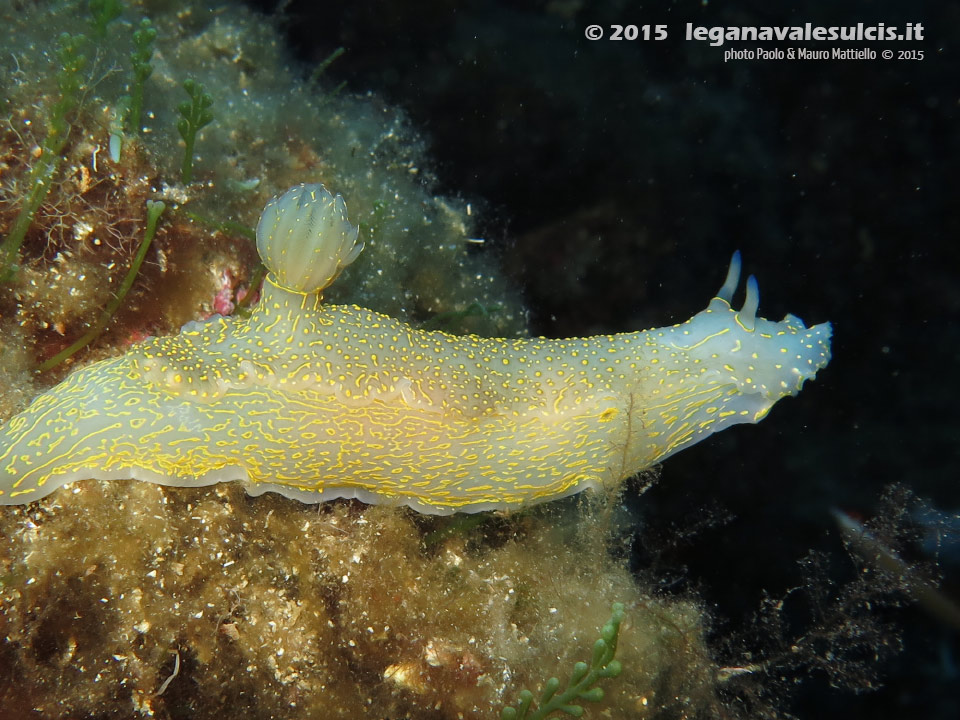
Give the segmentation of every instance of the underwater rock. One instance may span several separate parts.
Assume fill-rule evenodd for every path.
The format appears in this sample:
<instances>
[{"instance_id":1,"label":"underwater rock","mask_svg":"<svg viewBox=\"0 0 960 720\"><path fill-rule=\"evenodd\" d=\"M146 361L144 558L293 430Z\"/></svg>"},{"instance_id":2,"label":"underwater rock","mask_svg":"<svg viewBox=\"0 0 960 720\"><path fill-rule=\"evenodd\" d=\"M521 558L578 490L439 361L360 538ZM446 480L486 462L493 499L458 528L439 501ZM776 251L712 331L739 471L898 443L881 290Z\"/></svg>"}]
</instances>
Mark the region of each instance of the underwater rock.
<instances>
[{"instance_id":1,"label":"underwater rock","mask_svg":"<svg viewBox=\"0 0 960 720\"><path fill-rule=\"evenodd\" d=\"M146 199L163 200L168 207L136 283L105 333L72 361L75 366L110 355L137 337L175 332L183 324L224 306L220 277L228 272L239 289L248 286L258 263L250 232L267 199L300 181L322 181L350 195L353 219L363 224L367 247L357 263L365 282L340 282L327 299L358 304L416 323L436 318L439 327L489 334L523 335L527 320L517 292L508 286L492 257L473 243L480 214L468 201L437 196L422 137L399 110L366 93L334 92L321 81L303 79L310 69L291 67L273 21L234 3L215 8L197 0L174 4L130 1L107 27L110 42L93 44L87 3L0 4L0 41L8 51L0 61L0 174L0 241L6 238L37 182L32 174L54 118L62 70L54 50L59 33L71 33L88 63L76 80L83 87L77 107L66 116L67 138L56 172L15 256L19 271L0 287L0 318L17 320L20 338L39 364L76 340L95 323L107 301L115 295L143 235ZM119 130L130 77L131 37L145 14L157 32L144 91L143 131ZM187 78L211 91L213 120L197 133L193 183L183 183L179 168L185 151L176 127ZM0 387L2 420L21 407L26 378ZM56 381L66 364L41 377L38 388ZM122 132L122 150L114 157L112 142Z\"/></svg>"},{"instance_id":2,"label":"underwater rock","mask_svg":"<svg viewBox=\"0 0 960 720\"><path fill-rule=\"evenodd\" d=\"M493 522L493 530L444 533L433 543L412 512L342 501L312 507L273 495L250 499L237 485L170 490L148 483L83 481L29 506L5 508L0 518L0 677L18 680L0 682L0 706L23 708L23 717L213 718L227 709L243 718L492 718L525 687L536 691L549 676L567 677L575 661L589 660L592 643L616 600L628 606L617 655L625 670L618 678L605 681L606 699L590 708L599 717L645 717L708 714L715 705L714 668L703 642L704 622L700 609L688 601L655 597L639 588L626 568L597 551L607 530L601 513L572 513L579 540L563 541L560 530L570 522L556 503L536 514Z\"/></svg>"}]
</instances>

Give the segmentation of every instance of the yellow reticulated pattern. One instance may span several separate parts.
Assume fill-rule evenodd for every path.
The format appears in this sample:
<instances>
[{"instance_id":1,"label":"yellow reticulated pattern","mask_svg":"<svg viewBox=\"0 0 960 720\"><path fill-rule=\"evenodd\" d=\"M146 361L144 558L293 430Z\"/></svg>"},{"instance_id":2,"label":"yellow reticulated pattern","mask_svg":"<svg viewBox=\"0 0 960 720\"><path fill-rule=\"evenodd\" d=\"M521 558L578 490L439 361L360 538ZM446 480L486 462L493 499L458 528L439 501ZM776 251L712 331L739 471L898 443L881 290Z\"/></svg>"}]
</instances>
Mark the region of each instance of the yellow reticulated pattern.
<instances>
[{"instance_id":1,"label":"yellow reticulated pattern","mask_svg":"<svg viewBox=\"0 0 960 720\"><path fill-rule=\"evenodd\" d=\"M178 336L147 339L123 356L95 363L75 372L0 428L0 504L29 503L74 480L134 478L174 486L198 486L224 481L241 481L252 495L272 491L310 503L341 497L408 506L423 512L444 513L518 507L618 481L729 425L759 421L779 398L793 394L829 360L830 324L807 327L792 315L777 323L755 317L757 294L754 280L748 294L750 308L737 313L728 303L740 273L736 256L727 283L709 307L681 325L638 332L578 339L492 339L421 331L361 307L323 305L317 293L298 291L268 276L260 303L248 319L216 317L205 323L188 323Z\"/></svg>"}]
</instances>

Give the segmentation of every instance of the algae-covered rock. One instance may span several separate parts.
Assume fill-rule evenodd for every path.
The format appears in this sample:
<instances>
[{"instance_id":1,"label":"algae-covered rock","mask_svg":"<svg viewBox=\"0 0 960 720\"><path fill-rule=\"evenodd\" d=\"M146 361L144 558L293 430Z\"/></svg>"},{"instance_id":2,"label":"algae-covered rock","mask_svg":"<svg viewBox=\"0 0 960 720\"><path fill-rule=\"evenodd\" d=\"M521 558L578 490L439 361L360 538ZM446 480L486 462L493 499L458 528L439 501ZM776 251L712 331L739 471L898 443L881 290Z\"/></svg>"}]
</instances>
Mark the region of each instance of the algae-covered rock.
<instances>
[{"instance_id":1,"label":"algae-covered rock","mask_svg":"<svg viewBox=\"0 0 960 720\"><path fill-rule=\"evenodd\" d=\"M86 481L58 490L45 502L9 509L0 517L0 638L0 679L1 706L15 705L45 717L215 717L226 708L246 718L493 718L525 688L536 691L549 676L567 677L577 660L589 661L594 641L615 600L627 605L617 656L625 669L619 677L605 681L606 699L590 708L594 717L710 716L714 704L712 664L703 643L703 613L690 602L656 598L639 588L624 567L590 551L591 542L605 533L601 513L574 516L581 539L564 541L557 527L569 522L556 507L526 517L500 520L490 532L452 533L439 542L424 542L423 520L410 511L340 501L312 507L270 495L252 499L233 483L206 489L166 489L147 483Z\"/></svg>"},{"instance_id":2,"label":"algae-covered rock","mask_svg":"<svg viewBox=\"0 0 960 720\"><path fill-rule=\"evenodd\" d=\"M88 3L7 3L0 6L0 40L6 51L0 61L0 236L6 239L38 187L46 186L20 247L12 256L19 268L0 287L0 318L15 318L39 363L84 335L119 288L144 233L147 199L163 200L168 207L137 282L105 334L73 361L86 363L147 335L175 332L186 321L223 311L249 290L257 262L250 234L267 199L300 182L321 182L348 199L351 219L359 224L366 251L327 294L331 302L360 304L413 323L439 318L441 329L503 335L524 334L526 314L489 255L475 240L477 213L467 201L436 195L423 140L398 110L369 95L324 86L323 79L308 81L311 69L289 65L273 21L236 5L216 6L198 0L184 3L131 2L106 26L107 42L95 37ZM181 172L186 147L177 128L187 80L210 94L212 121L198 130L193 155L193 182L185 183ZM151 51L140 128L131 128L125 114L133 78L134 32L145 14L157 32ZM33 174L62 121L68 134L49 182ZM68 46L85 59L81 68L65 75L56 51L61 33L73 34ZM70 107L59 106L65 77L80 86Z\"/></svg>"}]
</instances>

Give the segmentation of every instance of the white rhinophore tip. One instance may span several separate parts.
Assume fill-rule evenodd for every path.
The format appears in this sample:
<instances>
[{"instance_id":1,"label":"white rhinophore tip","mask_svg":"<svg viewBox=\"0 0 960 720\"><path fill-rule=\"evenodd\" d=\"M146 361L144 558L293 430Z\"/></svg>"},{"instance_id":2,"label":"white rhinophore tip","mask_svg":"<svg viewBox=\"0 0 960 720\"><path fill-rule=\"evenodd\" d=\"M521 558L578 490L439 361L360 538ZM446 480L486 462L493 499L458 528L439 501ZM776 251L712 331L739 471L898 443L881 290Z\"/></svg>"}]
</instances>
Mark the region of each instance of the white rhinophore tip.
<instances>
[{"instance_id":1,"label":"white rhinophore tip","mask_svg":"<svg viewBox=\"0 0 960 720\"><path fill-rule=\"evenodd\" d=\"M738 286L741 269L741 255L738 249L733 253L726 278L722 287L717 293L716 297L720 298L728 304L732 302L733 295Z\"/></svg>"},{"instance_id":2,"label":"white rhinophore tip","mask_svg":"<svg viewBox=\"0 0 960 720\"><path fill-rule=\"evenodd\" d=\"M747 280L745 301L739 315L741 322L746 329L753 330L755 326L759 302L759 292L757 280L754 275L750 275Z\"/></svg>"}]
</instances>

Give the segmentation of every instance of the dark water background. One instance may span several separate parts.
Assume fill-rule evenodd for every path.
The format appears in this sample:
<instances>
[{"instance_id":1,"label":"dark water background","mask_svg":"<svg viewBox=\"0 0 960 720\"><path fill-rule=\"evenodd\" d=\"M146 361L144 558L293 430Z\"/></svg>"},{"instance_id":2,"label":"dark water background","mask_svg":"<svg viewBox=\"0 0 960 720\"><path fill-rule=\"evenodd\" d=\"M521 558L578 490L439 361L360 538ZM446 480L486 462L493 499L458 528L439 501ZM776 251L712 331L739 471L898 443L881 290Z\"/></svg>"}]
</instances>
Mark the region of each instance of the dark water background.
<instances>
[{"instance_id":1,"label":"dark water background","mask_svg":"<svg viewBox=\"0 0 960 720\"><path fill-rule=\"evenodd\" d=\"M839 581L852 571L828 510L837 507L859 517L875 513L885 486L900 482L936 509L960 512L960 322L960 233L957 168L960 158L958 36L960 5L946 2L736 3L514 2L320 3L284 2L289 42L298 58L315 65L339 45L347 50L327 71L328 79L353 91L371 90L405 109L430 140L442 191L470 198L482 212L481 236L526 293L534 334L565 336L629 330L680 322L701 309L721 283L730 254L737 247L760 283L762 316L778 319L790 311L808 322L834 322L834 360L796 399L783 401L760 425L727 431L667 461L658 485L634 503L644 539L634 549L638 570L654 557L667 592L698 592L715 611L717 641L746 627L765 590L776 596L803 582L798 561L810 549L825 552ZM902 629L905 651L881 664L882 689L864 694L832 689L822 673L805 676L787 709L803 717L960 717L958 632L910 606L882 614ZM924 24L925 41L852 43L877 50L876 61L723 61L723 49L682 39L685 22L701 25ZM583 31L590 24L667 24L670 37L662 42L588 42ZM960 600L960 560L955 549L941 558L945 592ZM733 48L840 47L842 43L728 43ZM882 60L883 49L924 51L923 61ZM674 548L663 538L703 524L692 538ZM803 608L790 618L802 630ZM762 655L765 638L753 638Z\"/></svg>"}]
</instances>

